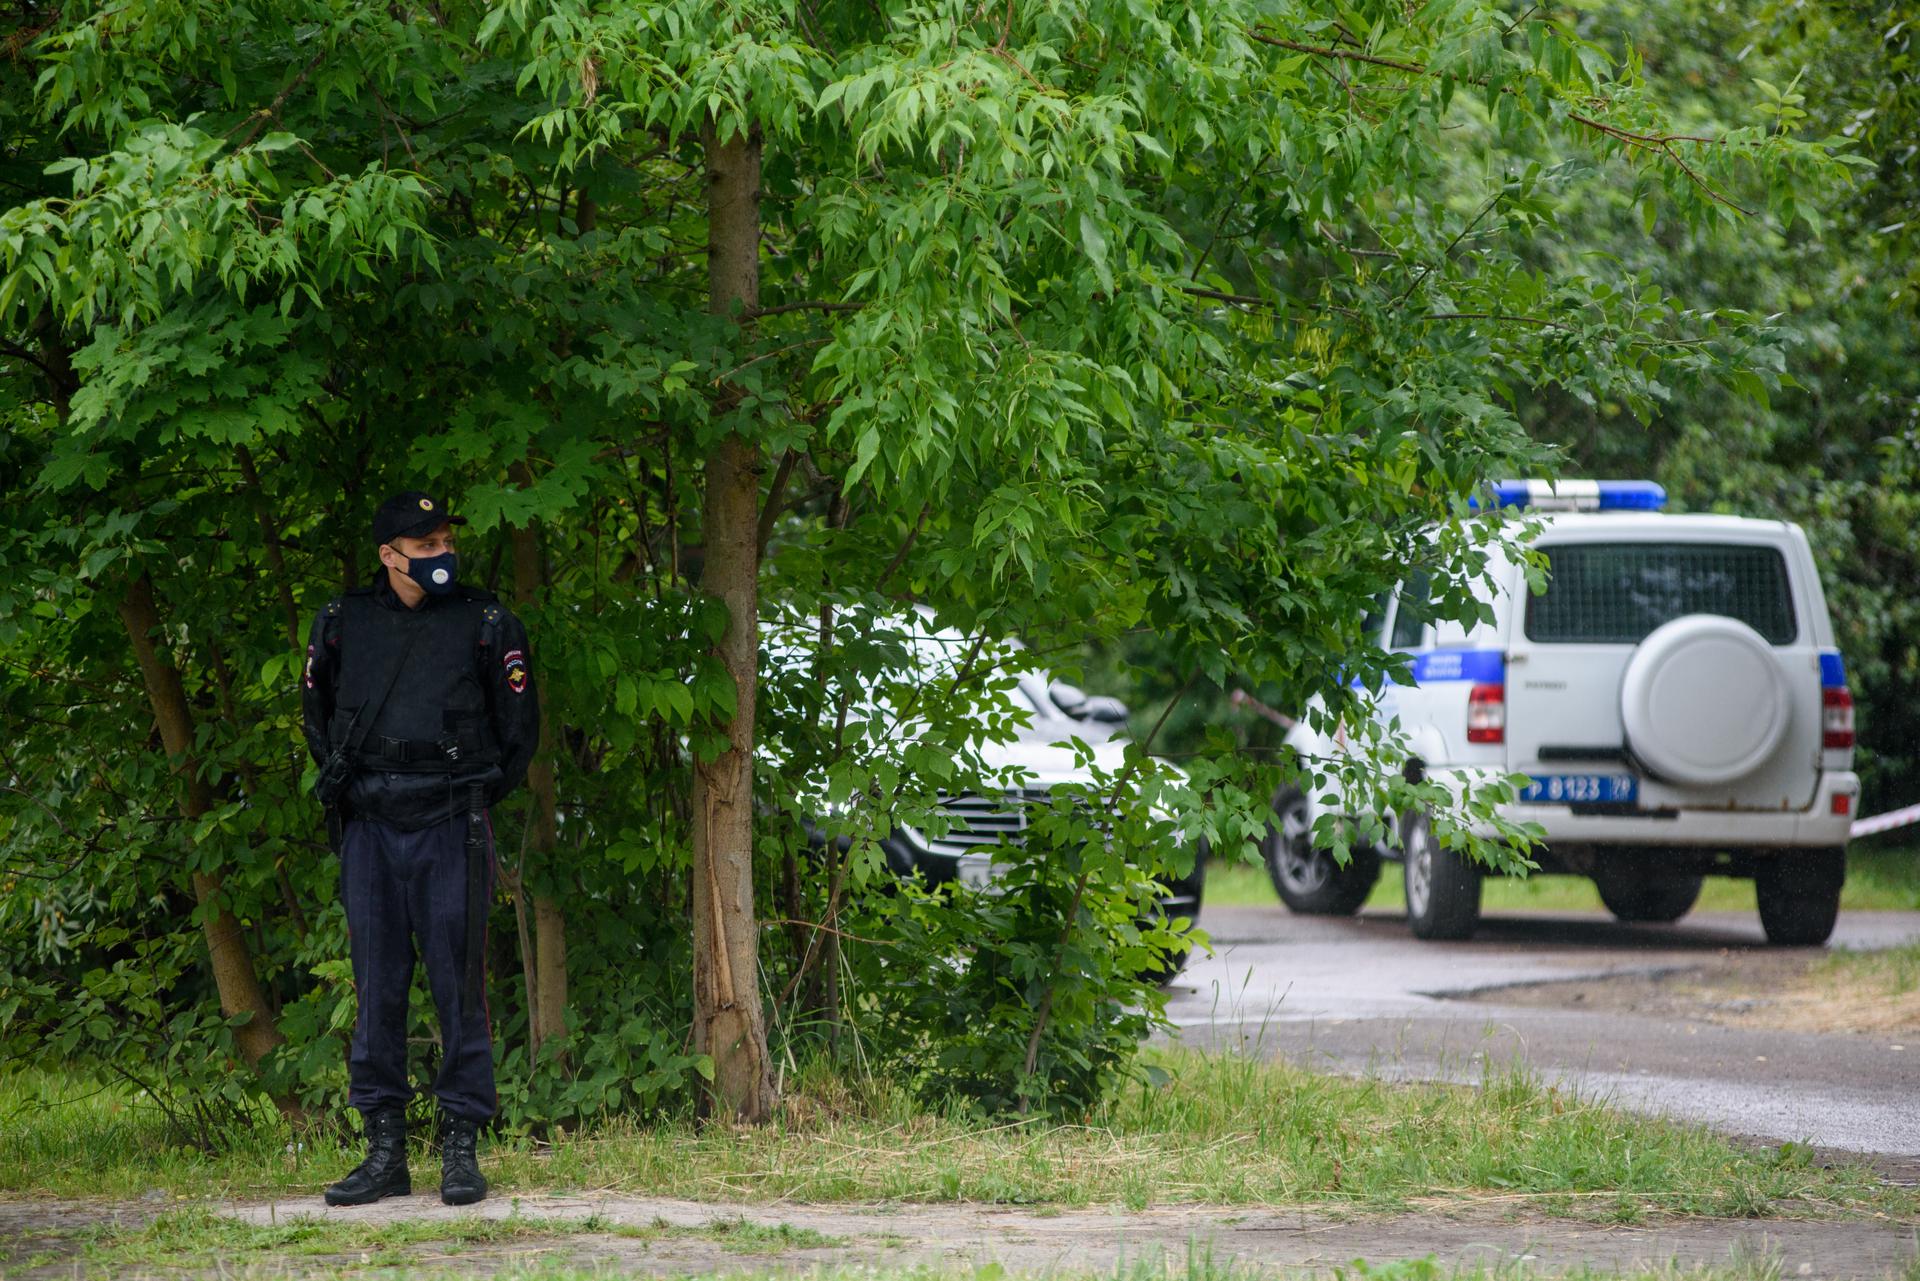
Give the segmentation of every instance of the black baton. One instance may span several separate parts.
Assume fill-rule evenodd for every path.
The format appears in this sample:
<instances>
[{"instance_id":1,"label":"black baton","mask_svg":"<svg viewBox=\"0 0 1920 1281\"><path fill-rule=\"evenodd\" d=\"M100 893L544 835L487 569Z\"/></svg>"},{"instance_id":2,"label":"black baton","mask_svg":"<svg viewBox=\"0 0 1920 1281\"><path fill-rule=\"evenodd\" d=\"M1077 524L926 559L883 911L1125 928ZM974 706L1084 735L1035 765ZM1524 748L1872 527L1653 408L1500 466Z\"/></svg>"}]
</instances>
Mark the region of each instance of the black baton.
<instances>
[{"instance_id":1,"label":"black baton","mask_svg":"<svg viewBox=\"0 0 1920 1281\"><path fill-rule=\"evenodd\" d=\"M462 997L463 1003L478 999L484 1010L484 941L487 911L487 848L485 831L484 788L477 780L469 788L466 848L466 935L465 980Z\"/></svg>"}]
</instances>

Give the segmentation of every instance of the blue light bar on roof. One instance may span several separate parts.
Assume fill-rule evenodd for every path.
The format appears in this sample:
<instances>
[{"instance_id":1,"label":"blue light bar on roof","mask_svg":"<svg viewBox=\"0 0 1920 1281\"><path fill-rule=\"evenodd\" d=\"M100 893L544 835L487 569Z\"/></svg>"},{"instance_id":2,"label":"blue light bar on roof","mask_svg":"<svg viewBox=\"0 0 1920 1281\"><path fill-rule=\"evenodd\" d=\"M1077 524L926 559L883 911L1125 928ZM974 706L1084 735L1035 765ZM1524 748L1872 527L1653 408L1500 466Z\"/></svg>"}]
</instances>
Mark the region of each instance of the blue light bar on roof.
<instances>
[{"instance_id":1,"label":"blue light bar on roof","mask_svg":"<svg viewBox=\"0 0 1920 1281\"><path fill-rule=\"evenodd\" d=\"M1666 492L1659 483L1643 480L1563 480L1557 482L1536 479L1496 481L1493 488L1496 505L1501 507L1547 511L1659 511L1666 505Z\"/></svg>"}]
</instances>

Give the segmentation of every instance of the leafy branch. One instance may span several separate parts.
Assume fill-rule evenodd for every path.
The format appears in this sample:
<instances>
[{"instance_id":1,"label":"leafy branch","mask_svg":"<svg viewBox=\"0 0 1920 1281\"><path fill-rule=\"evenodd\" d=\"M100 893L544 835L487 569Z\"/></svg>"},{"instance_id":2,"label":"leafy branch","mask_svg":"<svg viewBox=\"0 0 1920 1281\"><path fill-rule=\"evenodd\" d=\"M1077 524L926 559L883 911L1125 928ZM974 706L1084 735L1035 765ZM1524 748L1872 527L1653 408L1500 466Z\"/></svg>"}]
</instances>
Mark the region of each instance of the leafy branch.
<instances>
[{"instance_id":1,"label":"leafy branch","mask_svg":"<svg viewBox=\"0 0 1920 1281\"><path fill-rule=\"evenodd\" d=\"M1689 181L1712 200L1751 217L1753 212L1710 185L1674 148L1681 143L1721 148L1730 144L1728 139L1670 132L1652 133L1625 128L1579 111L1569 111L1567 118L1585 128L1633 148L1664 156L1678 167ZM1482 87L1494 87L1487 77L1456 77L1421 63L1393 59L1355 49L1305 43L1274 35L1255 28L1246 33L1258 42L1321 58L1376 66L1424 78L1443 79L1451 78ZM1497 86L1500 93L1519 97L1518 90L1505 84Z\"/></svg>"}]
</instances>

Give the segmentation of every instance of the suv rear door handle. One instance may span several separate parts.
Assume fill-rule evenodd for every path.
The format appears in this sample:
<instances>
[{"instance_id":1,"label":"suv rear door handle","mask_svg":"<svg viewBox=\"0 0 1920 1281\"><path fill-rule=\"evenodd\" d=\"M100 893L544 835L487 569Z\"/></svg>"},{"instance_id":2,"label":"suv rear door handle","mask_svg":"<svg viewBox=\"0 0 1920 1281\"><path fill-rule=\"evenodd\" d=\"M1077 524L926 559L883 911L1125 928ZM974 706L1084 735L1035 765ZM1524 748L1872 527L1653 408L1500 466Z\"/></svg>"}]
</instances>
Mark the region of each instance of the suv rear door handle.
<instances>
[{"instance_id":1,"label":"suv rear door handle","mask_svg":"<svg viewBox=\"0 0 1920 1281\"><path fill-rule=\"evenodd\" d=\"M1625 745L1578 745L1542 744L1537 749L1536 756L1541 762L1556 761L1577 761L1592 760L1627 761L1629 757Z\"/></svg>"}]
</instances>

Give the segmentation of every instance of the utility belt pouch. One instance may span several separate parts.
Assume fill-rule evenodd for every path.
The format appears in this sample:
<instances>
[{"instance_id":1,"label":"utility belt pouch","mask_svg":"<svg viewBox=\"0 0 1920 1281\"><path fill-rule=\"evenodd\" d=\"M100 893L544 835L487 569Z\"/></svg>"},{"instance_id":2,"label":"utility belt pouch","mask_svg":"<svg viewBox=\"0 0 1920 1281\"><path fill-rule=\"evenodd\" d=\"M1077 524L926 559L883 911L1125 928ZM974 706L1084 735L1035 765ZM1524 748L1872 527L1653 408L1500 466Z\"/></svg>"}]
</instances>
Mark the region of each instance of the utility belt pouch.
<instances>
[{"instance_id":1,"label":"utility belt pouch","mask_svg":"<svg viewBox=\"0 0 1920 1281\"><path fill-rule=\"evenodd\" d=\"M324 807L332 812L344 797L352 772L352 767L344 747L335 747L321 764L314 786L314 793Z\"/></svg>"}]
</instances>

